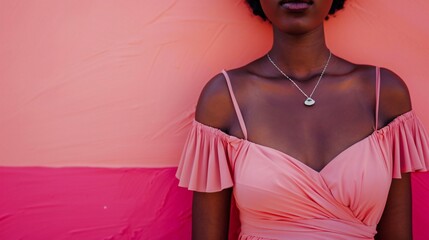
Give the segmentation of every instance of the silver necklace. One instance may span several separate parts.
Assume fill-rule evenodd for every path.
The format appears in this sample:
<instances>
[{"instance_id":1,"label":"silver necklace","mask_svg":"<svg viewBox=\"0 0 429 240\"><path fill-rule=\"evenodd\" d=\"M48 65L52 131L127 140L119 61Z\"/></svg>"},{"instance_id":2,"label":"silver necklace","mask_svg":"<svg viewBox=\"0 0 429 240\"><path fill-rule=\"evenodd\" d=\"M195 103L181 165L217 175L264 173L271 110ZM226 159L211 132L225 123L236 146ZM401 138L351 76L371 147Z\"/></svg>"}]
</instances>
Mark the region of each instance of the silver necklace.
<instances>
[{"instance_id":1,"label":"silver necklace","mask_svg":"<svg viewBox=\"0 0 429 240\"><path fill-rule=\"evenodd\" d=\"M294 81L277 66L271 58L269 54L267 52L267 57L268 59L277 70L285 77L292 82L297 89L306 97L306 99L303 103L307 106L312 106L315 104L315 100L312 97L322 78L329 64L332 54L329 50L329 56L327 61L323 69L322 73L321 73L317 82L310 95L308 95L299 87L295 81Z\"/></svg>"}]
</instances>

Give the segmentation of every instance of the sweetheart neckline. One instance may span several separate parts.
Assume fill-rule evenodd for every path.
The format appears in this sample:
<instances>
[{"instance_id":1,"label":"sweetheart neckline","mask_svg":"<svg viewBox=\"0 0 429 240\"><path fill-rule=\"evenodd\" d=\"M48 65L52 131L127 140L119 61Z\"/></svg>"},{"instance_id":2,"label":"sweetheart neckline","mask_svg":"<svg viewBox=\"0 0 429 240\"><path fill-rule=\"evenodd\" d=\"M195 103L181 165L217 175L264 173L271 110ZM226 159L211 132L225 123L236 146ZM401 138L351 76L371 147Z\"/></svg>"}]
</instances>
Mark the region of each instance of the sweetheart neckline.
<instances>
[{"instance_id":1,"label":"sweetheart neckline","mask_svg":"<svg viewBox=\"0 0 429 240\"><path fill-rule=\"evenodd\" d=\"M327 167L333 164L330 164L341 156L345 154L348 150L365 141L375 136L378 134L382 134L388 129L398 122L408 119L408 115L413 115L413 110L409 111L404 113L396 117L386 125L379 129L375 130L371 133L365 137L357 141L341 151L337 154L323 167L318 171L312 168L303 162L296 158L280 150L261 144L245 139L230 135L224 132L217 128L212 127L199 122L194 119L193 121L201 125L209 128L225 136L230 139L234 139L242 142L246 142L251 145L269 150L277 153L283 156L284 158L297 163L302 166L309 171L318 175L321 175Z\"/></svg>"},{"instance_id":2,"label":"sweetheart neckline","mask_svg":"<svg viewBox=\"0 0 429 240\"><path fill-rule=\"evenodd\" d=\"M309 171L318 175L322 175L322 174L329 166L333 164L333 162L337 162L340 156L344 155L348 150L353 148L357 145L360 144L374 136L376 131L374 131L374 132L358 141L352 144L343 150L339 152L339 153L329 160L329 162L319 170L314 169L297 158L292 156L291 155L277 149L267 146L243 139L241 139L247 142L251 145L271 151L280 154L283 158L298 164L303 167Z\"/></svg>"}]
</instances>

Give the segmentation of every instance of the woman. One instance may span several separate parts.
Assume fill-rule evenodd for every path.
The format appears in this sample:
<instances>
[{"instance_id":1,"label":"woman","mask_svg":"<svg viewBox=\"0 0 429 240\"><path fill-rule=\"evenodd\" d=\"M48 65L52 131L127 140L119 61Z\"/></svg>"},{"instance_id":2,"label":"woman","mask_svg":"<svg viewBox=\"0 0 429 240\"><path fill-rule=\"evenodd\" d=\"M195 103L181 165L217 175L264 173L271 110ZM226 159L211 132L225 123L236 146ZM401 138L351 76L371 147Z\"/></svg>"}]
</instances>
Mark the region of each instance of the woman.
<instances>
[{"instance_id":1,"label":"woman","mask_svg":"<svg viewBox=\"0 0 429 240\"><path fill-rule=\"evenodd\" d=\"M240 210L241 231L239 239L375 239L411 239L411 212L410 177L408 172L417 170L424 171L429 164L429 138L411 108L410 98L405 83L391 71L371 66L354 64L335 55L326 47L324 33L324 19L342 7L344 1L326 0L273 0L249 1L254 13L269 20L272 25L274 38L271 50L264 56L242 67L215 76L203 89L197 106L195 119L177 173L181 185L194 191L193 206L193 239L226 239L228 235L229 212L232 193Z\"/></svg>"}]
</instances>

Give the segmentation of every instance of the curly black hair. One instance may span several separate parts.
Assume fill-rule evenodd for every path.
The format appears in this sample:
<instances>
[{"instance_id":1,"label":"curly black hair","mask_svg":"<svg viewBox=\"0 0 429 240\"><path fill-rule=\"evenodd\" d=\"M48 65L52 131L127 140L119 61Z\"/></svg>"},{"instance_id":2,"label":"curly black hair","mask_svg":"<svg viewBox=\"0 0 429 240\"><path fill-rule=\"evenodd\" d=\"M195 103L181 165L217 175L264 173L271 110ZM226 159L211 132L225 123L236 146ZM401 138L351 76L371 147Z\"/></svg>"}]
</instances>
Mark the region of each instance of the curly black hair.
<instances>
[{"instance_id":1,"label":"curly black hair","mask_svg":"<svg viewBox=\"0 0 429 240\"><path fill-rule=\"evenodd\" d=\"M261 17L264 21L268 19L267 18L263 11L261 6L260 4L260 0L246 0L247 4L249 5L252 10L254 15ZM334 0L328 14L331 15L332 15L336 12L344 7L344 4L346 0ZM327 20L328 19L328 15L325 19Z\"/></svg>"}]
</instances>

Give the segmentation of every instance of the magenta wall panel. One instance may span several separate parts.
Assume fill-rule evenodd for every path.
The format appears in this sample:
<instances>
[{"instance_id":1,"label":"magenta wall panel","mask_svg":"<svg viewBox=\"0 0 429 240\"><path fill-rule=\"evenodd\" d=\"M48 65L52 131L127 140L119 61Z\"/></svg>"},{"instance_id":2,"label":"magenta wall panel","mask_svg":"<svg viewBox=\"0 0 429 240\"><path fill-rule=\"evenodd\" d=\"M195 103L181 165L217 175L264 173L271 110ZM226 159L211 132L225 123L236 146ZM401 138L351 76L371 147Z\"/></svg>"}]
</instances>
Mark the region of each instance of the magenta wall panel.
<instances>
[{"instance_id":1,"label":"magenta wall panel","mask_svg":"<svg viewBox=\"0 0 429 240\"><path fill-rule=\"evenodd\" d=\"M184 189L177 187L177 181L174 176L176 168L128 168L124 169L88 168L32 168L2 167L0 171L0 239L5 240L22 239L27 240L66 239L85 240L89 239L124 240L132 239L187 240L191 238L191 203L192 193ZM429 222L427 215L429 208L427 203L429 188L425 182L429 181L429 175L424 173L413 174L413 231L415 240L425 240L429 239L427 228ZM237 236L237 217L233 216L231 239Z\"/></svg>"},{"instance_id":2,"label":"magenta wall panel","mask_svg":"<svg viewBox=\"0 0 429 240\"><path fill-rule=\"evenodd\" d=\"M414 240L429 240L429 233L428 229L429 225L429 201L428 203L429 197L429 173L412 173L412 195L413 199L412 203L413 211L413 230Z\"/></svg>"},{"instance_id":3,"label":"magenta wall panel","mask_svg":"<svg viewBox=\"0 0 429 240\"><path fill-rule=\"evenodd\" d=\"M191 228L191 201L192 193L177 186L177 181L174 176L176 168L146 169L142 168L136 169L70 168L0 168L0 240L56 240L65 239L88 240L166 239L189 239Z\"/></svg>"}]
</instances>

